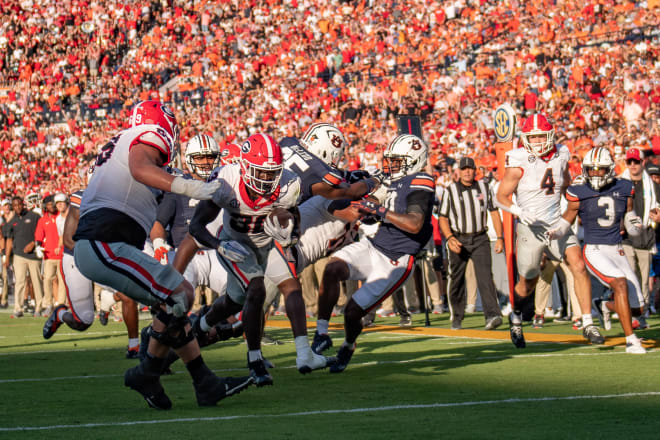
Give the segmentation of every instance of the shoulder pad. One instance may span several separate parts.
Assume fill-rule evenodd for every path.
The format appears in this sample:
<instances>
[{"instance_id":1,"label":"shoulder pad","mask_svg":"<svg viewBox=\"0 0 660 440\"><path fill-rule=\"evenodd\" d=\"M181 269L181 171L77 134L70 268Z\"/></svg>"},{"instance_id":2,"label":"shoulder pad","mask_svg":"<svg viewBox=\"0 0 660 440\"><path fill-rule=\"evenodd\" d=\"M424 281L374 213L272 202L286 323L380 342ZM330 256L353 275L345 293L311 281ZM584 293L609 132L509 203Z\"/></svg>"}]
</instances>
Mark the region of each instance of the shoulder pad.
<instances>
[{"instance_id":1,"label":"shoulder pad","mask_svg":"<svg viewBox=\"0 0 660 440\"><path fill-rule=\"evenodd\" d=\"M422 190L426 191L435 192L435 182L432 176L425 173L418 173L413 175L410 182L410 186L411 190Z\"/></svg>"},{"instance_id":2,"label":"shoulder pad","mask_svg":"<svg viewBox=\"0 0 660 440\"><path fill-rule=\"evenodd\" d=\"M173 141L166 131L160 127L155 127L155 129L150 129L138 135L132 143L131 147L136 144L144 144L156 148L167 157L168 163L172 158L172 154L174 150L174 145Z\"/></svg>"},{"instance_id":3,"label":"shoulder pad","mask_svg":"<svg viewBox=\"0 0 660 440\"><path fill-rule=\"evenodd\" d=\"M505 153L505 168L523 168L528 161L528 157L530 154L526 149L522 148L517 148L509 151Z\"/></svg>"}]
</instances>

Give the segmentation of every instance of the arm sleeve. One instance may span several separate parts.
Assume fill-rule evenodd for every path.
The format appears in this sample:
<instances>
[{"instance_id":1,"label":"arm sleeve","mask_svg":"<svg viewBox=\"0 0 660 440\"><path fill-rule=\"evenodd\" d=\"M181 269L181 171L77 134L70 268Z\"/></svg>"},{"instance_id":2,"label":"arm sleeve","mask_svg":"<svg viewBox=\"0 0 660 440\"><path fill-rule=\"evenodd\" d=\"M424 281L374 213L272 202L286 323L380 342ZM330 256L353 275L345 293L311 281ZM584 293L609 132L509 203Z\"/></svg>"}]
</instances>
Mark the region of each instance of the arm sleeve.
<instances>
[{"instance_id":1,"label":"arm sleeve","mask_svg":"<svg viewBox=\"0 0 660 440\"><path fill-rule=\"evenodd\" d=\"M164 227L171 226L172 222L173 222L176 210L176 194L172 193L166 193L158 206L156 220Z\"/></svg>"},{"instance_id":2,"label":"arm sleeve","mask_svg":"<svg viewBox=\"0 0 660 440\"><path fill-rule=\"evenodd\" d=\"M198 244L211 249L215 249L219 246L220 242L216 237L207 230L206 225L216 218L221 209L213 202L206 200L200 202L197 206L194 214L189 226L189 232Z\"/></svg>"},{"instance_id":3,"label":"arm sleeve","mask_svg":"<svg viewBox=\"0 0 660 440\"><path fill-rule=\"evenodd\" d=\"M411 212L421 213L425 217L431 212L434 194L429 191L421 190L419 191L414 191L409 194L406 199L407 203L407 213L413 213Z\"/></svg>"}]
</instances>

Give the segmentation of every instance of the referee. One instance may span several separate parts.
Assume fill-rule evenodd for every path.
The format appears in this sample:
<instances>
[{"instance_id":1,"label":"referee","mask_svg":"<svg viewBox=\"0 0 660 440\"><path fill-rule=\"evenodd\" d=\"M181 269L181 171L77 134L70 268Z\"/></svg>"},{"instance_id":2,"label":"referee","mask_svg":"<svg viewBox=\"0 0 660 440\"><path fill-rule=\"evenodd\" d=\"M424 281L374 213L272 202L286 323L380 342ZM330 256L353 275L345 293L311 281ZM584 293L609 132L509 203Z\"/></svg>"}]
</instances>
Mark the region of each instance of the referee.
<instances>
[{"instance_id":1,"label":"referee","mask_svg":"<svg viewBox=\"0 0 660 440\"><path fill-rule=\"evenodd\" d=\"M469 157L464 157L459 160L460 179L447 187L440 207L439 222L440 229L447 242L449 266L449 283L448 292L453 330L460 330L466 304L465 271L468 260L473 260L478 287L482 301L486 323L485 330L492 330L502 324L501 312L498 305L497 294L493 281L490 243L487 233L487 214L489 210L497 237L495 252L499 253L503 251L502 223L497 209L493 204L492 197L487 184L483 180L475 181L475 161Z\"/></svg>"}]
</instances>

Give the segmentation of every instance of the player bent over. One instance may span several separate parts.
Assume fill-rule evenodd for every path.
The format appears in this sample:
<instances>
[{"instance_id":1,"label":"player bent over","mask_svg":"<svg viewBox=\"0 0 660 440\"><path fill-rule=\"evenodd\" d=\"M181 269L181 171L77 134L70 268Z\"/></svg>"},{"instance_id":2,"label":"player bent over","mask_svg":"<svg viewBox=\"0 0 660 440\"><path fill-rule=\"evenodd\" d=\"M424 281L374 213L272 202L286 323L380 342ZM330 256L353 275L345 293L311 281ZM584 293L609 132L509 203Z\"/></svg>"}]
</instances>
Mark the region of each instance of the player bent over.
<instances>
[{"instance_id":1,"label":"player bent over","mask_svg":"<svg viewBox=\"0 0 660 440\"><path fill-rule=\"evenodd\" d=\"M626 352L638 354L647 353L638 337L633 333L631 313L631 306L636 309L643 309L644 299L636 276L623 252L621 234L622 224L630 236L640 235L642 224L640 218L633 212L633 186L630 180L614 178L615 164L610 153L606 148L596 147L589 151L583 161L583 173L584 183L570 186L566 195L569 204L557 226L548 232L550 240L559 239L565 235L578 214L584 227L584 257L588 270L603 284L613 290L614 302L601 302L596 309L602 313L604 325L607 330L610 310L617 311L626 339Z\"/></svg>"},{"instance_id":2,"label":"player bent over","mask_svg":"<svg viewBox=\"0 0 660 440\"><path fill-rule=\"evenodd\" d=\"M505 173L497 191L496 204L501 208L517 216L516 258L520 279L515 287L514 309L509 318L511 340L518 349L526 346L522 328L522 312L539 278L541 261L544 252L556 260L565 259L574 278L575 290L582 313L583 336L593 344L604 344L604 339L593 322L591 314L591 281L584 264L577 237L571 231L557 240L548 241L547 232L557 224L561 217L560 200L570 182L568 167L570 153L567 147L554 144L554 128L542 114L534 114L525 120L521 128L521 136L524 147L511 150L506 153ZM516 193L516 202L512 203L511 196Z\"/></svg>"},{"instance_id":3,"label":"player bent over","mask_svg":"<svg viewBox=\"0 0 660 440\"><path fill-rule=\"evenodd\" d=\"M160 382L162 367L170 347L174 349L184 362L192 378L198 404L202 406L215 405L219 400L239 392L252 383L251 377L233 378L221 378L212 373L203 360L186 315L194 294L193 288L171 264L162 265L155 259L141 251L156 217L157 199L162 191L168 191L202 200L210 198L219 186L217 182L208 183L175 177L166 172L163 168L176 154L178 139L178 128L174 115L168 107L157 101L145 101L136 105L133 110L129 128L117 134L103 147L96 161L95 171L83 196L80 208L80 220L75 236L74 256L76 265L85 277L111 287L144 304L153 305L163 304L154 318L147 355L139 365L126 371L124 379L125 385L140 393L151 407L168 410L172 404Z\"/></svg>"},{"instance_id":4,"label":"player bent over","mask_svg":"<svg viewBox=\"0 0 660 440\"><path fill-rule=\"evenodd\" d=\"M360 280L364 283L352 296L345 308L344 315L345 340L338 351L336 362L330 366L330 371L336 373L344 371L350 361L356 346L355 342L362 330L362 318L401 286L413 271L415 257L432 236L431 214L435 191L435 182L431 176L421 171L425 168L428 156L428 149L423 140L413 135L400 135L391 142L384 154L384 171L391 176L391 183L383 206L365 199L354 204L362 214L375 216L382 222L378 231L374 237L347 246L337 251L330 259L324 271L318 301L317 333L321 336L315 339L315 347L319 352L332 346L328 333L328 324L332 310L339 297L339 282L345 280Z\"/></svg>"}]
</instances>

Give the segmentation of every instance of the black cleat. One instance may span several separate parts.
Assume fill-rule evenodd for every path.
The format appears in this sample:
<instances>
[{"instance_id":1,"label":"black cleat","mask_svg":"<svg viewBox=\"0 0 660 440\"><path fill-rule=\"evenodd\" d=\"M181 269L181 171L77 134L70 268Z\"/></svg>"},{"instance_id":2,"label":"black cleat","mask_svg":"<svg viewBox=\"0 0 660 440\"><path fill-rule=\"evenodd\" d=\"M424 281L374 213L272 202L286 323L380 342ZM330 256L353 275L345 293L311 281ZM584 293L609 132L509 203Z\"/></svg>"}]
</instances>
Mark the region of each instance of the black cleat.
<instances>
[{"instance_id":1,"label":"black cleat","mask_svg":"<svg viewBox=\"0 0 660 440\"><path fill-rule=\"evenodd\" d=\"M349 349L348 346L342 345L337 354L336 358L330 358L334 360L329 369L331 373L340 373L344 371L348 365L354 352L354 349Z\"/></svg>"},{"instance_id":2,"label":"black cleat","mask_svg":"<svg viewBox=\"0 0 660 440\"><path fill-rule=\"evenodd\" d=\"M525 348L526 344L522 329L522 322L520 321L515 324L509 315L510 330L510 334L511 340L515 347L520 349L521 348Z\"/></svg>"},{"instance_id":3,"label":"black cleat","mask_svg":"<svg viewBox=\"0 0 660 440\"><path fill-rule=\"evenodd\" d=\"M199 406L215 406L221 400L227 397L240 393L254 382L254 378L250 376L238 377L229 377L223 378L210 374L203 379L199 384L194 384L197 401Z\"/></svg>"},{"instance_id":4,"label":"black cleat","mask_svg":"<svg viewBox=\"0 0 660 440\"><path fill-rule=\"evenodd\" d=\"M583 336L593 344L600 345L604 344L605 339L600 332L596 326L591 324L583 328Z\"/></svg>"},{"instance_id":5,"label":"black cleat","mask_svg":"<svg viewBox=\"0 0 660 440\"><path fill-rule=\"evenodd\" d=\"M261 359L252 362L248 362L248 367L250 371L250 377L253 378L255 385L258 387L273 385L273 378L268 372L266 368L265 363L263 359Z\"/></svg>"},{"instance_id":6,"label":"black cleat","mask_svg":"<svg viewBox=\"0 0 660 440\"><path fill-rule=\"evenodd\" d=\"M56 306L55 308L45 323L43 329L43 335L44 339L50 339L61 325L63 322L59 320L57 316L60 310L65 309L66 311L67 306L63 304Z\"/></svg>"},{"instance_id":7,"label":"black cleat","mask_svg":"<svg viewBox=\"0 0 660 440\"><path fill-rule=\"evenodd\" d=\"M140 359L140 355L139 353L140 347L135 347L133 348L127 348L126 354L126 358L129 359Z\"/></svg>"},{"instance_id":8,"label":"black cleat","mask_svg":"<svg viewBox=\"0 0 660 440\"><path fill-rule=\"evenodd\" d=\"M111 312L101 310L99 313L99 321L103 326L107 326L108 322L109 314Z\"/></svg>"},{"instance_id":9,"label":"black cleat","mask_svg":"<svg viewBox=\"0 0 660 440\"><path fill-rule=\"evenodd\" d=\"M171 409L172 403L168 396L166 395L157 375L151 375L145 374L141 363L140 365L129 369L125 372L125 386L129 387L141 394L151 408L166 410Z\"/></svg>"},{"instance_id":10,"label":"black cleat","mask_svg":"<svg viewBox=\"0 0 660 440\"><path fill-rule=\"evenodd\" d=\"M334 346L332 340L328 334L321 334L316 331L314 335L313 341L311 347L312 351L317 354L321 354L324 351Z\"/></svg>"}]
</instances>

